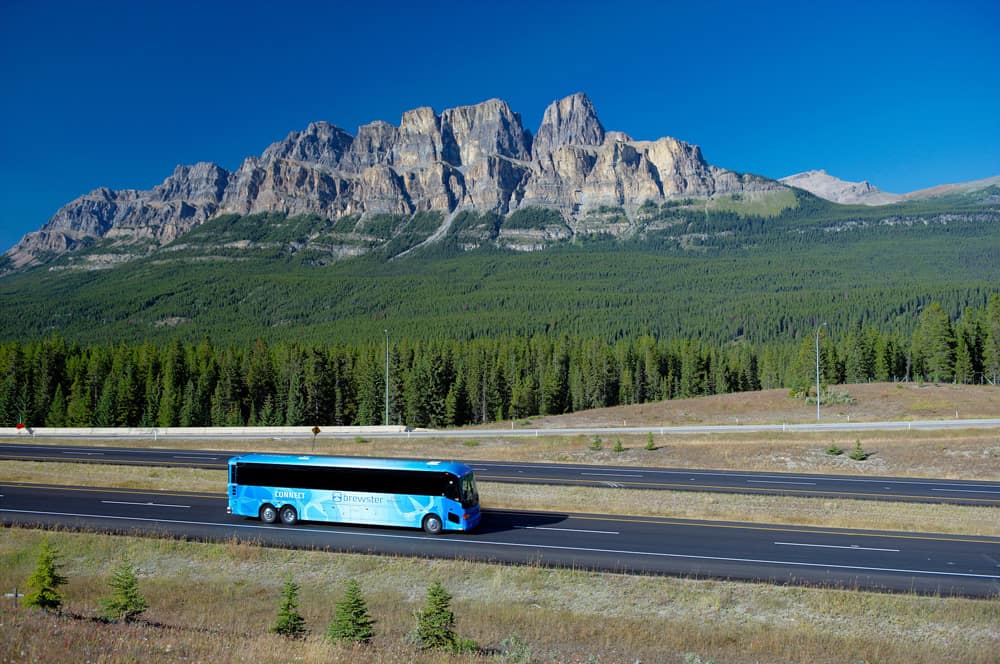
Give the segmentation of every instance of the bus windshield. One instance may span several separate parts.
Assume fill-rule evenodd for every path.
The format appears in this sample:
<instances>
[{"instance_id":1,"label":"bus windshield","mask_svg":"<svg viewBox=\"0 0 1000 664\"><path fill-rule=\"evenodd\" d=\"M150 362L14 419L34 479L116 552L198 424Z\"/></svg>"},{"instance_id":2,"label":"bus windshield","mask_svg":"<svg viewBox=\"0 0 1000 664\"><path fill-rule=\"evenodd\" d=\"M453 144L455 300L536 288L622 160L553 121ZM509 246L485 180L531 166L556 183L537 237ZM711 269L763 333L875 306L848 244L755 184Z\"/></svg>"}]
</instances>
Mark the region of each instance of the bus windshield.
<instances>
[{"instance_id":1,"label":"bus windshield","mask_svg":"<svg viewBox=\"0 0 1000 664\"><path fill-rule=\"evenodd\" d=\"M463 507L473 507L478 505L479 498L473 473L468 473L461 478L461 500Z\"/></svg>"}]
</instances>

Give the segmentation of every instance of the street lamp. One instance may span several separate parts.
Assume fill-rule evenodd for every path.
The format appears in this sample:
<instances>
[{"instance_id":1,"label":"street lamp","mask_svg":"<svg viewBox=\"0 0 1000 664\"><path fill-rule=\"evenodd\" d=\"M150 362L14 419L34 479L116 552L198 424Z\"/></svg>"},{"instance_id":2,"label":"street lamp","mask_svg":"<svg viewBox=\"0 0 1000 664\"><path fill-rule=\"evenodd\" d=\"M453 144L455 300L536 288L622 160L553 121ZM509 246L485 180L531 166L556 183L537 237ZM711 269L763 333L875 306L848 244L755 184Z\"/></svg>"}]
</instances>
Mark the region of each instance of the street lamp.
<instances>
[{"instance_id":1,"label":"street lamp","mask_svg":"<svg viewBox=\"0 0 1000 664\"><path fill-rule=\"evenodd\" d=\"M819 348L819 335L822 328L827 326L827 322L825 322L817 327L815 338L816 360L816 418L818 422L820 419L820 403L821 399L820 394L820 371Z\"/></svg>"},{"instance_id":2,"label":"street lamp","mask_svg":"<svg viewBox=\"0 0 1000 664\"><path fill-rule=\"evenodd\" d=\"M385 361L385 406L384 425L389 426L389 338L388 331L386 328L385 333L386 348Z\"/></svg>"}]
</instances>

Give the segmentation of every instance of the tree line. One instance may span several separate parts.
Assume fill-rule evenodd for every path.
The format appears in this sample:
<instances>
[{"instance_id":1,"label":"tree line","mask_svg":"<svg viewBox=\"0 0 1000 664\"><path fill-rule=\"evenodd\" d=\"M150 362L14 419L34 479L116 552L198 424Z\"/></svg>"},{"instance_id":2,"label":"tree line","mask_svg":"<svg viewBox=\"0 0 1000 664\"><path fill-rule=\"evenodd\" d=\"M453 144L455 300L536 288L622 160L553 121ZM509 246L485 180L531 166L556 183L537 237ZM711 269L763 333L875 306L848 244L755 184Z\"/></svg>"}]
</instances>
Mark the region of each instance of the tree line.
<instances>
[{"instance_id":1,"label":"tree line","mask_svg":"<svg viewBox=\"0 0 1000 664\"><path fill-rule=\"evenodd\" d=\"M649 335L613 342L593 337L543 336L431 341L401 339L388 344L339 344L320 346L283 342L269 345L261 339L249 346L215 346L207 339L197 343L82 345L54 337L27 342L0 343L0 424L7 426L145 426L370 425L383 423L388 372L389 424L444 427L697 396L783 387L803 395L815 384L816 336L810 332L791 342L721 344L695 339L658 339ZM985 306L967 309L955 320L935 301L924 308L911 335L867 325L840 331L818 326L821 377L823 384L916 380L964 383L996 383L1000 375L1000 295L992 295Z\"/></svg>"}]
</instances>

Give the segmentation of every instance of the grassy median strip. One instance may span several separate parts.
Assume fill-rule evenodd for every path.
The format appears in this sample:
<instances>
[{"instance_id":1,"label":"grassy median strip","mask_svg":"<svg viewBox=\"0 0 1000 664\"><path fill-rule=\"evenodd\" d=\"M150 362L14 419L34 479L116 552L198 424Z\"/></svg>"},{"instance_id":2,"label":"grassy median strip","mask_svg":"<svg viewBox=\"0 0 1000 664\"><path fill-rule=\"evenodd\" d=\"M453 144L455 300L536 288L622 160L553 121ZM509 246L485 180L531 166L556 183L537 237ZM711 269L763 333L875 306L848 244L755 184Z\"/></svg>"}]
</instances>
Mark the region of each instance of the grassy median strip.
<instances>
[{"instance_id":1,"label":"grassy median strip","mask_svg":"<svg viewBox=\"0 0 1000 664\"><path fill-rule=\"evenodd\" d=\"M556 511L734 521L742 522L993 536L1000 536L1000 521L997 509L991 507L814 498L791 498L778 496L517 484L480 482L481 503L487 508ZM0 482L19 481L33 483L199 492L225 494L225 471L89 464L1 461Z\"/></svg>"}]
</instances>

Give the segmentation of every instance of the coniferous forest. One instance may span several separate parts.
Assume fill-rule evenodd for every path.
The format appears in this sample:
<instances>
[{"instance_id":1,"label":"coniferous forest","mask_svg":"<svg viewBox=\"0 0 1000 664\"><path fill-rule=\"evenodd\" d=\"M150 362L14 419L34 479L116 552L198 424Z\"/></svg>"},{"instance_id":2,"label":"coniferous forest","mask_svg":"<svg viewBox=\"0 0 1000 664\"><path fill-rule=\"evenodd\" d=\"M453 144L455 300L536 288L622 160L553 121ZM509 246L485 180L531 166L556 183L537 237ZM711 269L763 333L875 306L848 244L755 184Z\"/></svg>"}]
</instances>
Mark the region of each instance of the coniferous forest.
<instances>
[{"instance_id":1,"label":"coniferous forest","mask_svg":"<svg viewBox=\"0 0 1000 664\"><path fill-rule=\"evenodd\" d=\"M317 346L283 342L270 345L260 339L248 346L214 346L208 339L195 343L81 345L52 336L44 340L0 343L0 415L3 425L56 426L190 426L383 424L386 345L374 344ZM796 344L709 343L690 339L658 340L650 336L612 342L600 338L540 335L489 340L389 342L390 424L442 427L669 399L778 387L805 394L815 382L815 336L805 336ZM993 295L985 306L968 309L954 322L937 302L925 307L912 334L883 333L870 325L831 335L826 327L818 327L822 381L827 385L848 382L916 380L965 383L996 382L1000 374L1000 295Z\"/></svg>"},{"instance_id":2,"label":"coniferous forest","mask_svg":"<svg viewBox=\"0 0 1000 664\"><path fill-rule=\"evenodd\" d=\"M815 381L817 333L823 383L914 380L995 383L1000 377L1000 213L994 188L973 196L881 207L838 206L798 192L796 207L765 216L679 204L649 207L645 229L629 237L582 236L527 254L489 245L470 250L461 246L462 228L497 229L500 219L466 212L454 221L453 235L404 256L379 250L349 259L325 258L315 238L329 220L278 215L220 216L166 246L105 269L80 269L75 254L0 281L0 424L39 426L150 426L383 424L387 344L391 424L441 427L728 392L783 387L804 395ZM524 214L514 220L523 225L550 223ZM422 217L422 238L434 225ZM94 247L103 256L115 247Z\"/></svg>"}]
</instances>

